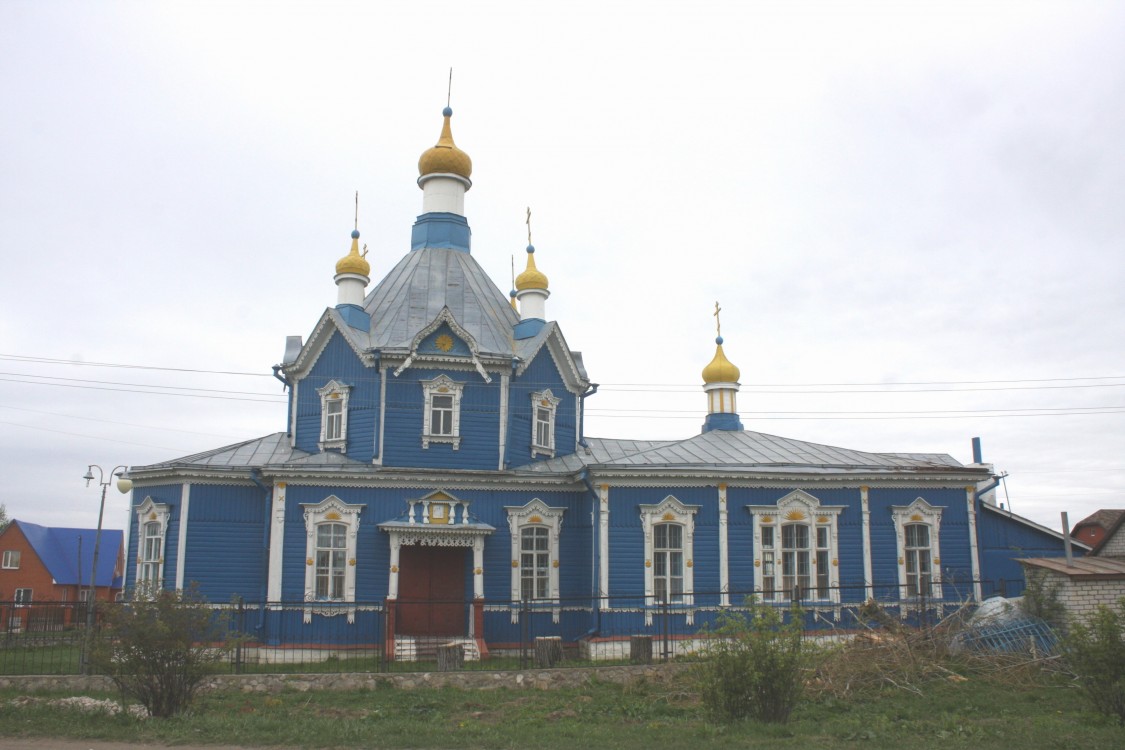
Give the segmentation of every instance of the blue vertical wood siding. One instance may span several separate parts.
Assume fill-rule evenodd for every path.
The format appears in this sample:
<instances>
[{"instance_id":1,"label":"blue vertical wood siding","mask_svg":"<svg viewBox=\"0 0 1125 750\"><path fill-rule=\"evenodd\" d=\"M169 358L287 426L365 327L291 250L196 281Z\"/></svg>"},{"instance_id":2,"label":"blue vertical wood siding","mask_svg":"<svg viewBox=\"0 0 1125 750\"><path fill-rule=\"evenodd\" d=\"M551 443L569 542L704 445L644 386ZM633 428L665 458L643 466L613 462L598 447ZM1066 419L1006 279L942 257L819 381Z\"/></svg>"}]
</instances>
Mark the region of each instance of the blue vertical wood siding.
<instances>
[{"instance_id":1,"label":"blue vertical wood siding","mask_svg":"<svg viewBox=\"0 0 1125 750\"><path fill-rule=\"evenodd\" d=\"M380 373L377 368L365 366L353 350L339 333L333 333L315 364L300 382L297 391L297 411L295 427L295 445L298 449L312 453L319 452L322 415L320 394L316 391L335 380L351 387L348 398L346 453L349 457L361 461L371 461L378 448L376 444L379 412L380 384Z\"/></svg>"}]
</instances>

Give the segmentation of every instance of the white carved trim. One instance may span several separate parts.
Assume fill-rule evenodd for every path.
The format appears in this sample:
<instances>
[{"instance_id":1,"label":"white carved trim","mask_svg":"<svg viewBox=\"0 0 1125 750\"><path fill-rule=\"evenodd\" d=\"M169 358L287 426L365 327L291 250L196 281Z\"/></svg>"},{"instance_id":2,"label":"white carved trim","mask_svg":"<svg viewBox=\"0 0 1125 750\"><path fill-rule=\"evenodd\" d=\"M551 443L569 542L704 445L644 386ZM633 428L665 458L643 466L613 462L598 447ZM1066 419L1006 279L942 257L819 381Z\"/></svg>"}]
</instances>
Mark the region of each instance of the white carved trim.
<instances>
[{"instance_id":1,"label":"white carved trim","mask_svg":"<svg viewBox=\"0 0 1125 750\"><path fill-rule=\"evenodd\" d=\"M487 373L479 354L479 345L469 332L459 325L449 308L445 306L438 314L433 321L417 333L411 343L408 355L401 365L393 373L397 377L412 364L416 358L433 359L430 355L419 355L417 349L424 340L444 324L448 325L457 337L463 340L470 351L470 357L474 368L486 383L491 383L491 376Z\"/></svg>"},{"instance_id":2,"label":"white carved trim","mask_svg":"<svg viewBox=\"0 0 1125 750\"><path fill-rule=\"evenodd\" d=\"M563 518L566 508L549 506L537 497L523 506L505 506L510 534L511 560L511 601L517 601L522 598L521 577L522 552L521 541L522 529L541 527L548 529L548 599L557 600L559 596L560 536Z\"/></svg>"},{"instance_id":3,"label":"white carved trim","mask_svg":"<svg viewBox=\"0 0 1125 750\"><path fill-rule=\"evenodd\" d=\"M943 508L931 505L920 496L908 506L891 506L891 513L895 528L897 555L898 578L900 587L900 598L907 599L907 582L905 560L905 527L909 524L921 524L929 526L931 565L931 585L930 598L940 599L942 595L940 561L940 526Z\"/></svg>"},{"instance_id":4,"label":"white carved trim","mask_svg":"<svg viewBox=\"0 0 1125 750\"><path fill-rule=\"evenodd\" d=\"M365 506L361 504L349 504L331 494L318 504L301 504L306 530L305 599L308 604L305 609L305 623L311 622L311 613L328 615L347 614L349 624L354 622L354 608L343 608L334 605L341 603L354 603L355 599L357 555L357 538L361 512ZM344 600L327 600L318 607L315 594L316 576L316 532L319 525L326 523L340 523L347 527L346 538Z\"/></svg>"},{"instance_id":5,"label":"white carved trim","mask_svg":"<svg viewBox=\"0 0 1125 750\"><path fill-rule=\"evenodd\" d=\"M654 570L654 527L661 523L677 524L683 527L683 540L682 552L684 561L682 601L674 604L693 605L694 577L694 517L700 506L687 506L672 495L667 495L659 504L640 504L640 516L644 537L645 594L647 604L652 605L661 604L655 599ZM690 611L688 623L692 622Z\"/></svg>"},{"instance_id":6,"label":"white carved trim","mask_svg":"<svg viewBox=\"0 0 1125 750\"><path fill-rule=\"evenodd\" d=\"M762 536L761 531L765 518L772 518L770 525L775 528L774 543L776 578L781 578L781 527L786 524L802 523L810 527L810 576L815 582L816 574L816 540L815 531L818 526L827 526L829 536L829 572L828 577L829 597L825 599L814 597L816 586L810 586L808 601L829 601L836 604L840 602L838 553L838 517L845 507L821 505L817 498L804 490L795 490L780 498L774 506L746 506L753 518L754 582L756 592L763 591ZM817 519L822 516L827 518L827 523L820 523Z\"/></svg>"},{"instance_id":7,"label":"white carved trim","mask_svg":"<svg viewBox=\"0 0 1125 750\"><path fill-rule=\"evenodd\" d=\"M555 441L557 408L561 400L553 395L550 388L531 394L531 456L541 455L554 458L555 452ZM549 411L548 428L548 444L544 445L537 442L538 432L538 426L537 411L540 407Z\"/></svg>"},{"instance_id":8,"label":"white carved trim","mask_svg":"<svg viewBox=\"0 0 1125 750\"><path fill-rule=\"evenodd\" d=\"M976 601L981 601L982 597L980 578L980 567L978 547L977 522L977 516L975 508L976 487L972 486L965 487L967 505L970 551L971 573L974 581L973 588Z\"/></svg>"},{"instance_id":9,"label":"white carved trim","mask_svg":"<svg viewBox=\"0 0 1125 750\"><path fill-rule=\"evenodd\" d=\"M161 557L158 563L158 577L153 586L158 589L163 587L164 575L164 567L166 560L166 540L168 524L170 517L170 505L163 503L155 503L150 496L146 496L140 505L135 508L138 525L136 564L134 584L139 587L142 582L141 576L143 565L143 547L146 536L144 528L146 523L154 522L159 524L159 535L161 547Z\"/></svg>"},{"instance_id":10,"label":"white carved trim","mask_svg":"<svg viewBox=\"0 0 1125 750\"><path fill-rule=\"evenodd\" d=\"M870 518L869 495L869 488L863 485L860 489L861 497L863 564L865 585L865 596L868 601L873 600L874 596Z\"/></svg>"},{"instance_id":11,"label":"white carved trim","mask_svg":"<svg viewBox=\"0 0 1125 750\"><path fill-rule=\"evenodd\" d=\"M609 485L601 484L599 490L598 497L600 509L599 514L598 554L599 574L599 608L604 611L610 610L608 597L609 593L609 519L610 515L609 500Z\"/></svg>"},{"instance_id":12,"label":"white carved trim","mask_svg":"<svg viewBox=\"0 0 1125 750\"><path fill-rule=\"evenodd\" d=\"M320 395L321 409L321 424L319 441L318 445L321 450L335 448L346 448L348 421L348 409L351 386L334 379L316 391ZM339 437L329 439L327 435L328 419L328 403L336 401L341 401L341 425Z\"/></svg>"},{"instance_id":13,"label":"white carved trim","mask_svg":"<svg viewBox=\"0 0 1125 750\"><path fill-rule=\"evenodd\" d=\"M460 417L462 396L464 383L459 383L443 374L429 381L420 381L423 387L424 403L422 437L422 447L427 450L431 442L448 443L452 444L454 450L458 450L461 442L460 427ZM438 395L452 395L452 435L436 435L431 433L432 403L432 398Z\"/></svg>"}]
</instances>

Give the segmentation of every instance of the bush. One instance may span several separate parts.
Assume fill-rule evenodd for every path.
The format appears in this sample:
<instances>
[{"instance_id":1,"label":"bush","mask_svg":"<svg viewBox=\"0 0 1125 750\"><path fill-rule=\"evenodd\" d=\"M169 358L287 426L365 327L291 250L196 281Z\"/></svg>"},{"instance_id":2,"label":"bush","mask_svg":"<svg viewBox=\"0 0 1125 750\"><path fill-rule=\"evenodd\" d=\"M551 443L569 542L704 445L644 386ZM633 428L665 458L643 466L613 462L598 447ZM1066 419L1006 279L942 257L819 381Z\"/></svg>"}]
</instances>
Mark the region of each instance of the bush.
<instances>
[{"instance_id":1,"label":"bush","mask_svg":"<svg viewBox=\"0 0 1125 750\"><path fill-rule=\"evenodd\" d=\"M1125 597L1117 602L1116 610L1100 605L1092 616L1085 622L1072 622L1064 643L1071 667L1081 682L1087 695L1098 711L1111 718L1116 718L1119 725L1125 726L1125 641L1122 636L1125 625Z\"/></svg>"},{"instance_id":2,"label":"bush","mask_svg":"<svg viewBox=\"0 0 1125 750\"><path fill-rule=\"evenodd\" d=\"M777 723L786 723L804 688L804 670L807 655L804 648L802 611L797 607L791 608L787 622L779 609L748 600L749 613L720 612L716 627L708 633L708 644L698 674L703 703L713 718L726 722L748 718Z\"/></svg>"},{"instance_id":3,"label":"bush","mask_svg":"<svg viewBox=\"0 0 1125 750\"><path fill-rule=\"evenodd\" d=\"M1058 585L1048 581L1046 573L1041 570L1034 571L1030 570L1026 572L1026 586L1020 605L1024 614L1041 619L1056 629L1065 629L1067 612L1058 595Z\"/></svg>"},{"instance_id":4,"label":"bush","mask_svg":"<svg viewBox=\"0 0 1125 750\"><path fill-rule=\"evenodd\" d=\"M215 672L217 664L228 653L230 646L227 630L216 617L216 612L192 589L182 592L164 590L137 593L132 601L107 605L102 609L104 621L93 645L90 661L96 670L109 676L125 697L130 697L141 703L151 716L165 718L180 714L190 706L196 692L206 677Z\"/></svg>"}]
</instances>

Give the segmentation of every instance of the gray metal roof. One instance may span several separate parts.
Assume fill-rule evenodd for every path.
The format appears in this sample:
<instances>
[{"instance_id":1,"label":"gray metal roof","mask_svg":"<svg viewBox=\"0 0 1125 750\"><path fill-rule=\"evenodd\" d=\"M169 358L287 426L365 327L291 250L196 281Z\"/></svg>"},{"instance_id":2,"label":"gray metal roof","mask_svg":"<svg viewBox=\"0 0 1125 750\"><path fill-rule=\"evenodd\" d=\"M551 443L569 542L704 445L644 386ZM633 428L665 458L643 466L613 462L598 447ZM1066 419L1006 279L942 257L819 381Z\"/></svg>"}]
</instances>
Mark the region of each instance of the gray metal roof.
<instances>
[{"instance_id":1,"label":"gray metal roof","mask_svg":"<svg viewBox=\"0 0 1125 750\"><path fill-rule=\"evenodd\" d=\"M473 336L481 353L511 356L513 352L512 329L520 321L506 294L502 293L470 254L462 251L438 248L426 248L408 253L375 287L366 297L363 307L372 317L371 345L380 348L409 348L415 335L434 320L444 307L448 307L460 326Z\"/></svg>"},{"instance_id":2,"label":"gray metal roof","mask_svg":"<svg viewBox=\"0 0 1125 750\"><path fill-rule=\"evenodd\" d=\"M893 471L910 470L957 469L964 467L947 454L905 454L871 453L806 442L750 431L714 430L679 441L640 441L588 439L589 450L579 449L577 454L529 464L518 468L522 472L549 474L564 471L574 471L586 466L609 468L626 468L631 467L746 470L768 468L830 472L858 470Z\"/></svg>"}]
</instances>

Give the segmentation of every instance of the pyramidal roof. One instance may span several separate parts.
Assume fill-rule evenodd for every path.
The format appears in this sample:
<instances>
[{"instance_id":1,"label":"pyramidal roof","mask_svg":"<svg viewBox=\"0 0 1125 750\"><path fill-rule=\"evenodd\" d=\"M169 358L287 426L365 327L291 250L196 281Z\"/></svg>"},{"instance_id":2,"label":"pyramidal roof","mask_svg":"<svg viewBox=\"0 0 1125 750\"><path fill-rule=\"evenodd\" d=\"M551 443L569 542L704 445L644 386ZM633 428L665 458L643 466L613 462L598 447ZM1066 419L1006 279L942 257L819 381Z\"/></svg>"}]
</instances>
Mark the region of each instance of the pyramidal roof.
<instances>
[{"instance_id":1,"label":"pyramidal roof","mask_svg":"<svg viewBox=\"0 0 1125 750\"><path fill-rule=\"evenodd\" d=\"M474 338L480 354L513 355L512 329L520 320L507 299L471 254L457 250L429 247L408 252L365 298L364 309L371 317L371 337L373 346L383 349L409 348L415 335L433 321L447 306L458 324Z\"/></svg>"}]
</instances>

